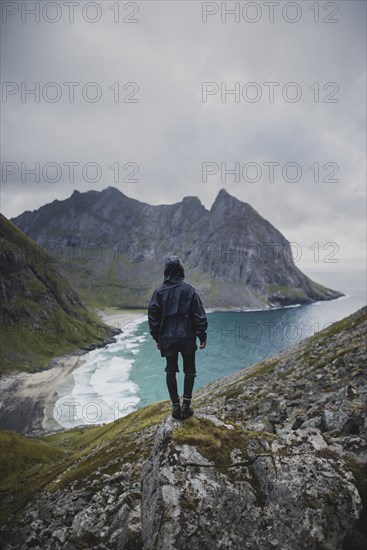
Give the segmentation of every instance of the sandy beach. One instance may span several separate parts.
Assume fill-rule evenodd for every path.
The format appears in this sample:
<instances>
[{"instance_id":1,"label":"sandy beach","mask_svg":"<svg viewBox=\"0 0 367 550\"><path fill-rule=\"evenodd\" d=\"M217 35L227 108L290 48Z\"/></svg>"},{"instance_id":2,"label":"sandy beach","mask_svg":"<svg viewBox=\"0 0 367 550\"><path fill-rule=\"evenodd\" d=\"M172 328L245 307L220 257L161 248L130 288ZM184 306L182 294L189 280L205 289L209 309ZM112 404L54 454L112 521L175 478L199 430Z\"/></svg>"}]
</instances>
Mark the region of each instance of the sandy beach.
<instances>
[{"instance_id":1,"label":"sandy beach","mask_svg":"<svg viewBox=\"0 0 367 550\"><path fill-rule=\"evenodd\" d=\"M99 310L98 309L97 314L102 318L103 322L112 327L121 329L122 330L131 330L132 326L135 321L139 320L143 317L147 317L147 310L121 310L110 308L109 309Z\"/></svg>"},{"instance_id":2,"label":"sandy beach","mask_svg":"<svg viewBox=\"0 0 367 550\"><path fill-rule=\"evenodd\" d=\"M86 352L77 352L53 359L48 368L42 371L34 373L20 373L16 375L0 378L0 400L1 412L0 429L7 429L28 435L38 435L64 430L53 417L53 410L58 397L58 388L65 383L68 377L72 378L74 369L82 365L85 360ZM126 331L131 331L134 327L134 323L147 315L145 310L123 310L109 309L96 312L107 325Z\"/></svg>"}]
</instances>

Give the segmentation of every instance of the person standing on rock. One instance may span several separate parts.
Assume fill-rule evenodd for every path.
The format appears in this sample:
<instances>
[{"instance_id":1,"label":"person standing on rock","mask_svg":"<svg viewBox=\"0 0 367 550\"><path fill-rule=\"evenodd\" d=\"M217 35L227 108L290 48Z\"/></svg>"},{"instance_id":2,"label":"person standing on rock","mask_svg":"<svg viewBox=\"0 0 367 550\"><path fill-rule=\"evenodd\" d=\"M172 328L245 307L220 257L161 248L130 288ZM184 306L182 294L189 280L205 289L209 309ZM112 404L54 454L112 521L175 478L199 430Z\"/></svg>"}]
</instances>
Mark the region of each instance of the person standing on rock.
<instances>
[{"instance_id":1,"label":"person standing on rock","mask_svg":"<svg viewBox=\"0 0 367 550\"><path fill-rule=\"evenodd\" d=\"M193 415L191 404L192 392L196 375L195 354L197 349L196 338L200 339L200 349L205 349L207 340L207 319L205 311L197 291L192 285L184 281L185 274L183 264L178 256L171 256L166 260L164 272L164 283L154 291L148 307L148 316L150 332L162 357L166 357L166 381L173 408L172 413L173 418L180 419L186 419ZM178 365L178 356L180 352L183 359L184 382L183 403L181 408L177 385L176 374L179 370Z\"/></svg>"}]
</instances>

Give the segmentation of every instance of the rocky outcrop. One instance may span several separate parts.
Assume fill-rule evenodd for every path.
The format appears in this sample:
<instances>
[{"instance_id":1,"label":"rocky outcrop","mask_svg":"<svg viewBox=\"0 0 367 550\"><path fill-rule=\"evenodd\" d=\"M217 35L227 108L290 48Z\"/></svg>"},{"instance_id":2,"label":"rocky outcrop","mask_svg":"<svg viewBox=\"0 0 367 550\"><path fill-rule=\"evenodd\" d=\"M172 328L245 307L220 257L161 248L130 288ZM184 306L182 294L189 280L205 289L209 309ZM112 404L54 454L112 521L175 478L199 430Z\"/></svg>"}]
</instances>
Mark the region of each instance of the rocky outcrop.
<instances>
[{"instance_id":1,"label":"rocky outcrop","mask_svg":"<svg viewBox=\"0 0 367 550\"><path fill-rule=\"evenodd\" d=\"M320 431L312 428L287 432L275 439L268 434L243 431L237 426L216 423L214 429L210 420L199 416L189 430L173 427L170 419L159 427L155 449L143 469L142 482L142 537L145 549L186 548L201 550L216 548L256 549L263 550L273 549L292 550L341 549L346 533L356 525L362 509L361 498L356 487L354 477L337 454L332 455ZM197 435L199 431L215 436L217 450L207 448L206 436L200 441ZM224 450L226 455L225 460L220 455Z\"/></svg>"},{"instance_id":2,"label":"rocky outcrop","mask_svg":"<svg viewBox=\"0 0 367 550\"><path fill-rule=\"evenodd\" d=\"M169 403L153 404L106 426L70 431L41 439L45 456L43 468L27 471L23 481L24 503L20 503L12 477L6 478L2 494L8 519L1 531L5 550L36 548L59 550L170 549L307 550L363 550L367 542L367 434L366 339L367 307L274 357L209 385L195 394L195 416L183 422L173 420L169 415ZM57 462L50 464L50 456L57 451ZM32 456L32 448L28 445L24 456ZM16 435L17 445L21 444L22 436Z\"/></svg>"},{"instance_id":3,"label":"rocky outcrop","mask_svg":"<svg viewBox=\"0 0 367 550\"><path fill-rule=\"evenodd\" d=\"M170 205L151 205L129 198L115 188L110 187L100 192L90 191L86 193L74 192L70 198L48 204L33 212L26 212L12 220L16 225L39 244L54 253L70 276L78 289L89 302L95 304L125 307L146 307L153 289L162 281L164 259L173 253L180 255L185 265L187 278L198 288L207 307L234 307L263 308L332 299L342 295L314 282L301 272L294 262L290 244L283 235L248 204L240 201L222 189L208 212L197 197L185 197L181 202Z\"/></svg>"}]
</instances>

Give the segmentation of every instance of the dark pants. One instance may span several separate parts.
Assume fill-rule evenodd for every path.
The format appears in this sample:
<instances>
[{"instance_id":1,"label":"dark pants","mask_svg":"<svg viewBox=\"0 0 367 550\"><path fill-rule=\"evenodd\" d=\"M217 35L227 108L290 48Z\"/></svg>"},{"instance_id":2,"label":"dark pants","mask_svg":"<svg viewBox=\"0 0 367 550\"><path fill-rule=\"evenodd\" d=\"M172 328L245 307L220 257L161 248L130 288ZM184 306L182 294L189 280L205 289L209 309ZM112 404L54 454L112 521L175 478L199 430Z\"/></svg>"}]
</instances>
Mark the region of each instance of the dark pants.
<instances>
[{"instance_id":1,"label":"dark pants","mask_svg":"<svg viewBox=\"0 0 367 550\"><path fill-rule=\"evenodd\" d=\"M190 400L192 396L192 392L196 375L195 358L195 351L189 354L181 353L183 359L184 383L184 390L183 397ZM166 373L166 381L170 397L173 403L179 401L178 389L177 388L176 372L179 372L178 363L178 352L166 357L167 364L165 369Z\"/></svg>"}]
</instances>

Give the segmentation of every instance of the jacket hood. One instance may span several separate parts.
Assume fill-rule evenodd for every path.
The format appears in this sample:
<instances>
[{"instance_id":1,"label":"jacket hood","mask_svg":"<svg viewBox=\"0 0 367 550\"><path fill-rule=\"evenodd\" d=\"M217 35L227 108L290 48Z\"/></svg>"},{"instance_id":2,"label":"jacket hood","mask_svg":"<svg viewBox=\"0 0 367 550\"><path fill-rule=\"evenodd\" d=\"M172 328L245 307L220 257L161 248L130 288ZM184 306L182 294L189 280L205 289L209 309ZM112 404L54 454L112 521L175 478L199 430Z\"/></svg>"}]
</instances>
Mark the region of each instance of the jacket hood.
<instances>
[{"instance_id":1,"label":"jacket hood","mask_svg":"<svg viewBox=\"0 0 367 550\"><path fill-rule=\"evenodd\" d=\"M179 281L185 277L183 264L178 256L170 256L166 261L165 265L164 274L164 281L175 282Z\"/></svg>"}]
</instances>

